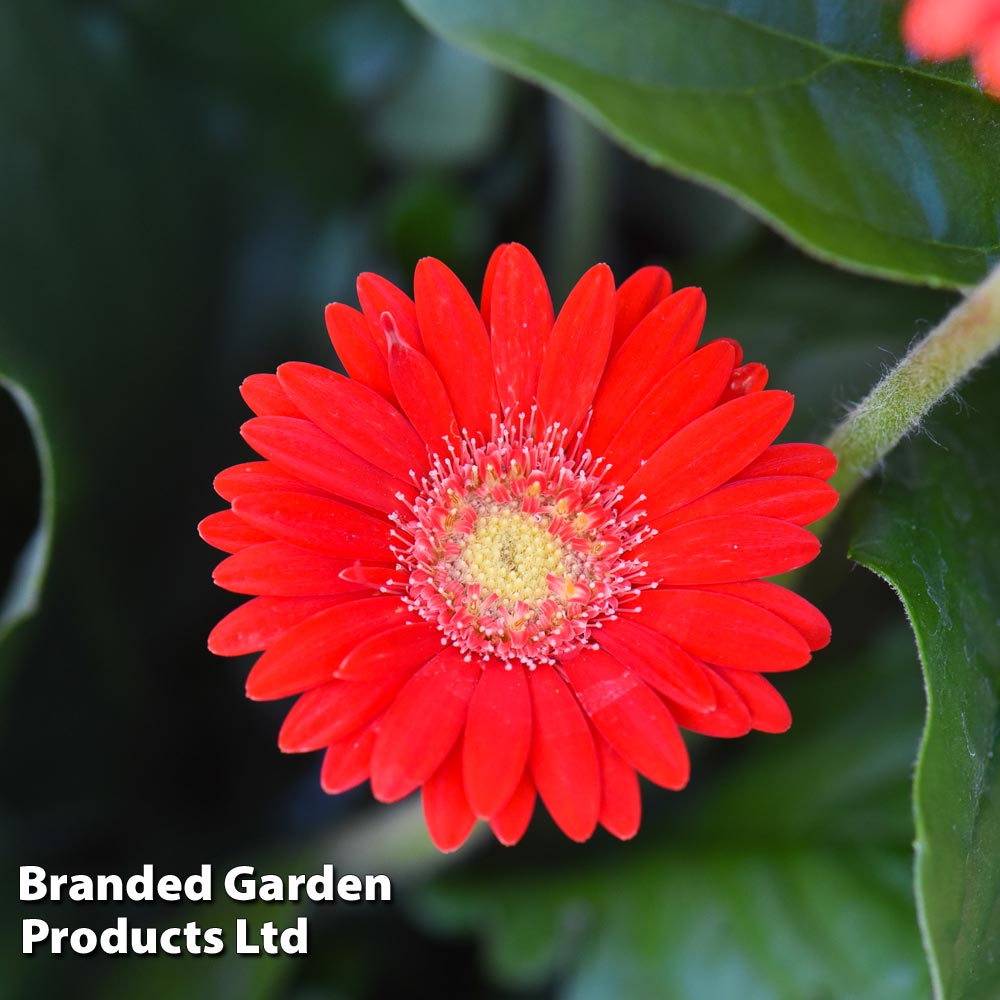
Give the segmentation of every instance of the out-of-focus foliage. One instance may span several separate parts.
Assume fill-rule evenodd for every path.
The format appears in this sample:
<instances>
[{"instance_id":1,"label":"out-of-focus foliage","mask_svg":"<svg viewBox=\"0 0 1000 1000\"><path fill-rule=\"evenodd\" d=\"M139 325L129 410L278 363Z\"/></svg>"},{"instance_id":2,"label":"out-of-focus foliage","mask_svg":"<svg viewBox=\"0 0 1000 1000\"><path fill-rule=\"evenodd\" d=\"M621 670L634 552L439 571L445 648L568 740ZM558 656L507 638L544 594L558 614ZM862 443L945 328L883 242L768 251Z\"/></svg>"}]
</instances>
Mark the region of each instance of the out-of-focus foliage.
<instances>
[{"instance_id":1,"label":"out-of-focus foliage","mask_svg":"<svg viewBox=\"0 0 1000 1000\"><path fill-rule=\"evenodd\" d=\"M870 273L946 287L976 282L1000 256L996 165L1000 160L1000 105L978 92L970 76L910 63L898 38L899 4L865 0L706 0L697 4L686 0L558 0L543 4L528 0L405 0L418 16L439 33L550 89L582 109L623 144L654 163L708 182L742 201L792 239L825 259Z\"/></svg>"}]
</instances>

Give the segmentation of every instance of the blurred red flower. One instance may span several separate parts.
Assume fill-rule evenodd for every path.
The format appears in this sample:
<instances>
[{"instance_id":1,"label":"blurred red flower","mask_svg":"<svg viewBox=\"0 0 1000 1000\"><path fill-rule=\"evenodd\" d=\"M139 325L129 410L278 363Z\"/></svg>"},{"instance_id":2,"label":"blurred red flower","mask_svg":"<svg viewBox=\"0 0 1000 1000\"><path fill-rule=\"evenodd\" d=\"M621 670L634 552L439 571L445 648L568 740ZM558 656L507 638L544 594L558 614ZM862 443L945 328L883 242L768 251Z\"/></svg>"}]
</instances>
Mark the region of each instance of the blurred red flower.
<instances>
[{"instance_id":1,"label":"blurred red flower","mask_svg":"<svg viewBox=\"0 0 1000 1000\"><path fill-rule=\"evenodd\" d=\"M975 72L984 90L996 97L1000 97L1000 0L910 0L903 16L903 37L908 48L918 57L933 61L947 61L967 56L971 57Z\"/></svg>"},{"instance_id":2,"label":"blurred red flower","mask_svg":"<svg viewBox=\"0 0 1000 1000\"><path fill-rule=\"evenodd\" d=\"M214 628L208 646L222 656L264 651L249 674L246 693L255 700L299 696L283 724L278 744L289 752L326 749L321 785L336 794L369 779L375 798L390 803L421 787L428 830L441 850L458 848L481 816L505 845L521 839L539 795L561 830L581 842L600 824L621 839L634 835L641 819L638 773L664 788L683 788L690 765L679 728L721 737L788 728L789 708L761 672L797 669L830 639L826 618L796 594L759 578L798 568L818 554L818 540L803 527L834 507L834 455L817 444L772 444L793 411L789 393L765 390L766 369L743 362L736 342L718 339L698 348L706 299L695 287L673 292L667 271L644 267L616 289L610 269L599 263L581 278L556 318L539 264L522 245L499 246L486 270L481 311L449 268L429 257L416 268L414 300L373 273L357 279L361 312L336 303L326 309L330 337L348 376L296 362L245 380L241 394L257 416L242 427L243 438L265 459L225 469L214 484L230 507L201 522L203 539L231 554L214 572L220 587L253 597Z\"/></svg>"}]
</instances>

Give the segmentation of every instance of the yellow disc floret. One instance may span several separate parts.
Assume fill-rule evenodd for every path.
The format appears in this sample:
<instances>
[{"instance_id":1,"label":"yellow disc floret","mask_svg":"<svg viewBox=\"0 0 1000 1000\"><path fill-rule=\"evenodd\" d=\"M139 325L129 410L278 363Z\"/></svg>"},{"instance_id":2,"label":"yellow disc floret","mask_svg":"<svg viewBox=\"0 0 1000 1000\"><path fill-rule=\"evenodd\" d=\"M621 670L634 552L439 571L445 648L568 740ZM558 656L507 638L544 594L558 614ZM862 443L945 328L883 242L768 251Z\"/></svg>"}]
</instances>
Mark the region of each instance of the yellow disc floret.
<instances>
[{"instance_id":1,"label":"yellow disc floret","mask_svg":"<svg viewBox=\"0 0 1000 1000\"><path fill-rule=\"evenodd\" d=\"M464 542L462 556L468 571L468 582L479 584L484 594L494 594L504 602L539 601L547 595L547 578L549 574L561 575L565 572L563 544L547 530L547 523L520 511L509 510L493 514L479 514L473 529Z\"/></svg>"},{"instance_id":2,"label":"yellow disc floret","mask_svg":"<svg viewBox=\"0 0 1000 1000\"><path fill-rule=\"evenodd\" d=\"M490 438L462 436L443 457L435 454L407 520L397 515L393 549L401 570L408 572L406 605L441 631L442 642L483 660L519 661L529 669L552 663L594 643L593 630L617 618L620 604L633 605L641 587L646 565L629 554L652 533L640 523L645 514L639 509L618 510L622 487L606 482L600 459L582 450L578 439L569 454L564 447L567 433L557 425L538 432L523 415L513 423L495 421Z\"/></svg>"}]
</instances>

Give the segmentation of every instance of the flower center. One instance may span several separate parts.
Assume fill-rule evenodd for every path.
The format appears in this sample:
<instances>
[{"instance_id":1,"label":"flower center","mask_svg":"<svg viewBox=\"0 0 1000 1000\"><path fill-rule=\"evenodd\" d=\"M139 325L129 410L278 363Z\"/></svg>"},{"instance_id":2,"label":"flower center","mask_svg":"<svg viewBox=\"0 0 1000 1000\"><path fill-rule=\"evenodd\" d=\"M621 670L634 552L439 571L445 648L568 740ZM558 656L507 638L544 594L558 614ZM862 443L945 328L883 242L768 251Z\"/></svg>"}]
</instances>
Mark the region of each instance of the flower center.
<instances>
[{"instance_id":1,"label":"flower center","mask_svg":"<svg viewBox=\"0 0 1000 1000\"><path fill-rule=\"evenodd\" d=\"M443 458L435 456L408 519L396 518L398 544L393 547L402 569L408 571L404 600L419 616L437 625L444 638L466 653L526 663L550 662L588 643L593 629L616 617L620 604L637 593L643 565L627 555L649 532L637 526L643 512L619 511L620 489L605 482L602 469L589 453L566 453L563 435L553 428L535 440L520 427L498 422L488 443L465 438Z\"/></svg>"},{"instance_id":2,"label":"flower center","mask_svg":"<svg viewBox=\"0 0 1000 1000\"><path fill-rule=\"evenodd\" d=\"M477 585L486 593L493 594L506 603L538 601L546 596L548 590L547 577L564 570L563 547L542 522L522 512L508 509L499 513L481 514L477 517L473 531L464 541L461 556L467 567L468 582Z\"/></svg>"}]
</instances>

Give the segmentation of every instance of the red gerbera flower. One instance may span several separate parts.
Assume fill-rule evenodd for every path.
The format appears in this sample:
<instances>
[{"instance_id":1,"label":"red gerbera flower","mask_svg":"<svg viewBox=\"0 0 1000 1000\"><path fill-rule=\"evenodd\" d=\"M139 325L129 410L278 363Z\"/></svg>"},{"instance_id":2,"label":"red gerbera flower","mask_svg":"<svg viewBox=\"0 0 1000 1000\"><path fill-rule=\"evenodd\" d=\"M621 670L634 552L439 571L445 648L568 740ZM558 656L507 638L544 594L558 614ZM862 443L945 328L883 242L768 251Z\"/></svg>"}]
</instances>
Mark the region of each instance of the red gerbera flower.
<instances>
[{"instance_id":1,"label":"red gerbera flower","mask_svg":"<svg viewBox=\"0 0 1000 1000\"><path fill-rule=\"evenodd\" d=\"M760 578L800 567L816 555L820 543L803 527L834 507L833 454L817 444L772 444L793 411L789 393L764 390L766 369L742 362L738 344L720 339L697 348L706 306L700 289L671 290L669 274L655 266L638 271L616 290L609 267L598 264L584 275L555 319L543 274L526 248L512 243L497 249L486 272L481 312L453 273L436 259L423 259L416 268L414 300L376 274L358 278L361 312L336 303L326 309L330 336L349 377L296 362L245 380L241 393L257 416L242 427L243 438L265 459L226 469L214 484L231 506L200 525L203 538L231 554L215 571L219 586L255 597L219 622L208 643L221 656L264 651L248 676L247 693L254 700L298 696L278 736L285 752L327 749L320 780L328 792L339 793L369 779L376 799L393 802L420 787L430 836L441 850L458 848L480 816L506 845L521 839L539 795L558 825L572 840L587 840L598 823L622 839L635 834L641 817L638 773L671 790L685 786L690 766L679 727L717 736L783 731L791 724L787 705L761 673L799 668L830 638L827 620L803 598Z\"/></svg>"},{"instance_id":2,"label":"red gerbera flower","mask_svg":"<svg viewBox=\"0 0 1000 1000\"><path fill-rule=\"evenodd\" d=\"M1000 97L1000 0L909 0L902 22L903 37L908 47L919 58L935 61L948 61L970 55L977 76L983 89L995 97Z\"/></svg>"}]
</instances>

